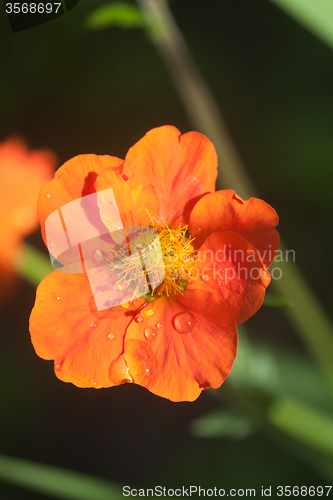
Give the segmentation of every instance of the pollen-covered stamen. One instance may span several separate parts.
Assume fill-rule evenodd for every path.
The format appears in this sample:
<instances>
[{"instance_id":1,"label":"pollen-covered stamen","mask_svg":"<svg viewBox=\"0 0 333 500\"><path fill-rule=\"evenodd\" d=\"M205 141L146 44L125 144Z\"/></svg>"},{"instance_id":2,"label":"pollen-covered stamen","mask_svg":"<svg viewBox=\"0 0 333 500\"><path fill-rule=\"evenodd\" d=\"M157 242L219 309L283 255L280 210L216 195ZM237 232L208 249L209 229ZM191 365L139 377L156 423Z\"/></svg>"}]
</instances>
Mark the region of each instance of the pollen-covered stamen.
<instances>
[{"instance_id":1,"label":"pollen-covered stamen","mask_svg":"<svg viewBox=\"0 0 333 500\"><path fill-rule=\"evenodd\" d=\"M147 302L164 295L168 296L172 293L181 292L185 289L190 278L195 258L194 249L192 245L193 239L187 238L187 226L172 229L166 224L153 228L142 228L130 241L130 247L133 253L129 256L127 246L115 253L116 262L109 262L110 267L118 274L117 287L133 289L133 298L139 294L147 298Z\"/></svg>"},{"instance_id":2,"label":"pollen-covered stamen","mask_svg":"<svg viewBox=\"0 0 333 500\"><path fill-rule=\"evenodd\" d=\"M156 290L159 295L164 294L168 296L174 292L180 292L185 289L188 282L191 276L191 271L194 265L195 253L192 245L193 239L186 238L188 226L179 227L178 229L170 229L167 224L155 228L159 234L159 238L163 256L165 277L164 281Z\"/></svg>"}]
</instances>

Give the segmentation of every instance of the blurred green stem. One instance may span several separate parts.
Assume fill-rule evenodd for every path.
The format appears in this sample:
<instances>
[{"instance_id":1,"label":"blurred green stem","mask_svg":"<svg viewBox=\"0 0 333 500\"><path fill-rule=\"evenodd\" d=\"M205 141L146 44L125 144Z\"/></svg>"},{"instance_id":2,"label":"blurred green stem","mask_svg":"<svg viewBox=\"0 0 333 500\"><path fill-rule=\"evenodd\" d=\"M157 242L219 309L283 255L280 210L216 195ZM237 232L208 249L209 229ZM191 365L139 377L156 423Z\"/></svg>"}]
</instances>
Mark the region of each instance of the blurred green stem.
<instances>
[{"instance_id":1,"label":"blurred green stem","mask_svg":"<svg viewBox=\"0 0 333 500\"><path fill-rule=\"evenodd\" d=\"M254 187L243 166L240 158L227 129L224 120L216 102L205 81L194 62L183 37L173 18L166 1L162 0L137 0L149 30L152 40L168 68L190 120L196 129L206 135L211 140L215 147L219 158L219 172L226 187L235 189L242 197L254 192Z\"/></svg>"},{"instance_id":2,"label":"blurred green stem","mask_svg":"<svg viewBox=\"0 0 333 500\"><path fill-rule=\"evenodd\" d=\"M316 35L325 43L333 49L333 2L330 0L271 0L279 7L284 10Z\"/></svg>"},{"instance_id":3,"label":"blurred green stem","mask_svg":"<svg viewBox=\"0 0 333 500\"><path fill-rule=\"evenodd\" d=\"M25 242L14 263L17 272L27 281L36 287L41 282L43 278L52 272L53 270L50 260L46 255L38 250L34 247Z\"/></svg>"},{"instance_id":4,"label":"blurred green stem","mask_svg":"<svg viewBox=\"0 0 333 500\"><path fill-rule=\"evenodd\" d=\"M0 454L0 479L16 486L20 486L52 496L54 498L77 500L119 500L123 498L122 490L119 485L102 479L79 473L43 464L4 455Z\"/></svg>"},{"instance_id":5,"label":"blurred green stem","mask_svg":"<svg viewBox=\"0 0 333 500\"><path fill-rule=\"evenodd\" d=\"M165 0L137 0L146 22L152 40L170 72L189 118L196 130L207 136L214 143L219 159L219 176L224 188L231 188L236 190L238 194L244 198L249 198L257 193L230 137L219 109L203 77L196 66L184 39ZM283 278L279 280L273 280L274 287L285 300L294 304L286 310L290 318L303 340L314 354L333 387L333 364L331 360L333 349L333 328L329 319L299 271L296 265L292 262L280 262L271 267L279 267L282 272ZM285 256L286 246L281 242L280 248Z\"/></svg>"}]
</instances>

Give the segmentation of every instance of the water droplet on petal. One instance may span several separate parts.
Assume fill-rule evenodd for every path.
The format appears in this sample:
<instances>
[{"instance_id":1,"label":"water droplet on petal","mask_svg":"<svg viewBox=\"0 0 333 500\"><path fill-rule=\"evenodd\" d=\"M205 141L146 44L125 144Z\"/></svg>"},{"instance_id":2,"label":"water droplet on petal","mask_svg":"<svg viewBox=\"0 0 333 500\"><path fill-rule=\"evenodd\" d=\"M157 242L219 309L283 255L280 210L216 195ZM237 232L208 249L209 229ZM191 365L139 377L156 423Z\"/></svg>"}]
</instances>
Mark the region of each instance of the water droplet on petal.
<instances>
[{"instance_id":1,"label":"water droplet on petal","mask_svg":"<svg viewBox=\"0 0 333 500\"><path fill-rule=\"evenodd\" d=\"M202 277L202 280L207 281L211 278L207 275L202 275L201 279Z\"/></svg>"},{"instance_id":2,"label":"water droplet on petal","mask_svg":"<svg viewBox=\"0 0 333 500\"><path fill-rule=\"evenodd\" d=\"M115 334L113 332L109 332L107 335L107 337L109 340L113 340L115 338Z\"/></svg>"},{"instance_id":3,"label":"water droplet on petal","mask_svg":"<svg viewBox=\"0 0 333 500\"><path fill-rule=\"evenodd\" d=\"M89 326L91 327L89 328L94 328L98 325L97 324L96 322L92 322Z\"/></svg>"},{"instance_id":4,"label":"water droplet on petal","mask_svg":"<svg viewBox=\"0 0 333 500\"><path fill-rule=\"evenodd\" d=\"M146 316L150 316L154 314L154 311L150 309L150 310L145 311L144 314Z\"/></svg>"},{"instance_id":5,"label":"water droplet on petal","mask_svg":"<svg viewBox=\"0 0 333 500\"><path fill-rule=\"evenodd\" d=\"M135 319L136 322L138 323L142 323L144 320L145 319L141 316L137 316Z\"/></svg>"},{"instance_id":6,"label":"water droplet on petal","mask_svg":"<svg viewBox=\"0 0 333 500\"><path fill-rule=\"evenodd\" d=\"M52 294L51 292L51 297L55 300L62 300L62 297L57 293L53 292Z\"/></svg>"},{"instance_id":7,"label":"water droplet on petal","mask_svg":"<svg viewBox=\"0 0 333 500\"><path fill-rule=\"evenodd\" d=\"M51 193L47 192L46 192L44 196L45 196L46 199L50 199L51 197Z\"/></svg>"},{"instance_id":8,"label":"water droplet on petal","mask_svg":"<svg viewBox=\"0 0 333 500\"><path fill-rule=\"evenodd\" d=\"M126 360L128 366L132 377L136 383L150 390L156 381L157 373L157 361L156 356L151 346L144 341L134 340L129 340L126 344L125 352Z\"/></svg>"},{"instance_id":9,"label":"water droplet on petal","mask_svg":"<svg viewBox=\"0 0 333 500\"><path fill-rule=\"evenodd\" d=\"M152 327L148 326L144 329L144 335L147 340L151 340L156 336L156 332L155 331Z\"/></svg>"},{"instance_id":10,"label":"water droplet on petal","mask_svg":"<svg viewBox=\"0 0 333 500\"><path fill-rule=\"evenodd\" d=\"M111 363L109 371L109 378L111 382L117 385L124 383L129 383L134 382L129 372L129 369L125 360L123 356L119 356Z\"/></svg>"},{"instance_id":11,"label":"water droplet on petal","mask_svg":"<svg viewBox=\"0 0 333 500\"><path fill-rule=\"evenodd\" d=\"M105 255L104 251L98 249L94 251L93 256L94 260L98 262L103 261L105 259Z\"/></svg>"},{"instance_id":12,"label":"water droplet on petal","mask_svg":"<svg viewBox=\"0 0 333 500\"><path fill-rule=\"evenodd\" d=\"M162 328L162 324L161 323L157 323L156 326L157 329L161 329Z\"/></svg>"},{"instance_id":13,"label":"water droplet on petal","mask_svg":"<svg viewBox=\"0 0 333 500\"><path fill-rule=\"evenodd\" d=\"M185 313L181 313L174 316L173 321L173 325L176 331L182 334L187 333L192 331L196 323L196 319L191 313L187 312Z\"/></svg>"},{"instance_id":14,"label":"water droplet on petal","mask_svg":"<svg viewBox=\"0 0 333 500\"><path fill-rule=\"evenodd\" d=\"M54 365L54 369L58 371L62 369L62 365L61 363L57 363Z\"/></svg>"},{"instance_id":15,"label":"water droplet on petal","mask_svg":"<svg viewBox=\"0 0 333 500\"><path fill-rule=\"evenodd\" d=\"M50 247L53 248L57 247L58 243L56 240L51 240L49 244Z\"/></svg>"}]
</instances>

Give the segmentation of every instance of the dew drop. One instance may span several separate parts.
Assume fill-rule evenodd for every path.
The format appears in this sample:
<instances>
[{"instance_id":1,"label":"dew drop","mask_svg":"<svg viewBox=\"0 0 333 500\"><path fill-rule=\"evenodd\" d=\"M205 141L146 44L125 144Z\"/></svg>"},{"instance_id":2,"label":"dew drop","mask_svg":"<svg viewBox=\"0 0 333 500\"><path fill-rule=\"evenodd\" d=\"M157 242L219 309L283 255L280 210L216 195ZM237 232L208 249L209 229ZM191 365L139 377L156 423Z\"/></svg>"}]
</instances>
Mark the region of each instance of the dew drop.
<instances>
[{"instance_id":1,"label":"dew drop","mask_svg":"<svg viewBox=\"0 0 333 500\"><path fill-rule=\"evenodd\" d=\"M109 332L107 335L107 337L109 340L113 340L115 338L115 334L113 332Z\"/></svg>"},{"instance_id":2,"label":"dew drop","mask_svg":"<svg viewBox=\"0 0 333 500\"><path fill-rule=\"evenodd\" d=\"M111 363L109 371L109 378L111 382L117 385L124 383L130 383L134 381L129 372L129 369L125 360L123 356L119 356Z\"/></svg>"},{"instance_id":3,"label":"dew drop","mask_svg":"<svg viewBox=\"0 0 333 500\"><path fill-rule=\"evenodd\" d=\"M58 371L62 369L62 367L61 363L57 363L54 365L54 369Z\"/></svg>"},{"instance_id":4,"label":"dew drop","mask_svg":"<svg viewBox=\"0 0 333 500\"><path fill-rule=\"evenodd\" d=\"M55 300L62 300L62 297L57 293L53 292L52 294L51 292L51 297Z\"/></svg>"},{"instance_id":5,"label":"dew drop","mask_svg":"<svg viewBox=\"0 0 333 500\"><path fill-rule=\"evenodd\" d=\"M92 322L89 326L91 327L89 328L94 328L98 325L97 324L96 322Z\"/></svg>"},{"instance_id":6,"label":"dew drop","mask_svg":"<svg viewBox=\"0 0 333 500\"><path fill-rule=\"evenodd\" d=\"M57 247L58 243L56 240L51 240L49 244L50 247L53 248Z\"/></svg>"},{"instance_id":7,"label":"dew drop","mask_svg":"<svg viewBox=\"0 0 333 500\"><path fill-rule=\"evenodd\" d=\"M47 192L46 192L44 196L45 196L46 199L50 199L51 197L51 193Z\"/></svg>"},{"instance_id":8,"label":"dew drop","mask_svg":"<svg viewBox=\"0 0 333 500\"><path fill-rule=\"evenodd\" d=\"M185 313L181 313L174 316L173 321L173 325L176 331L183 334L192 331L196 323L196 319L195 318L191 313L187 312Z\"/></svg>"},{"instance_id":9,"label":"dew drop","mask_svg":"<svg viewBox=\"0 0 333 500\"><path fill-rule=\"evenodd\" d=\"M135 319L136 322L138 323L142 323L144 320L145 319L141 316L137 316Z\"/></svg>"},{"instance_id":10,"label":"dew drop","mask_svg":"<svg viewBox=\"0 0 333 500\"><path fill-rule=\"evenodd\" d=\"M161 329L162 328L162 324L161 323L157 323L156 326L157 329Z\"/></svg>"},{"instance_id":11,"label":"dew drop","mask_svg":"<svg viewBox=\"0 0 333 500\"><path fill-rule=\"evenodd\" d=\"M202 280L207 281L211 278L207 275L203 275L201 276Z\"/></svg>"},{"instance_id":12,"label":"dew drop","mask_svg":"<svg viewBox=\"0 0 333 500\"><path fill-rule=\"evenodd\" d=\"M157 363L156 356L150 344L146 342L137 340L128 340L126 346L127 351L126 360L127 365L130 369L130 374L133 380L138 384L149 389L153 386L156 381L157 373Z\"/></svg>"},{"instance_id":13,"label":"dew drop","mask_svg":"<svg viewBox=\"0 0 333 500\"><path fill-rule=\"evenodd\" d=\"M144 312L145 317L146 316L150 316L154 314L154 311L151 309Z\"/></svg>"},{"instance_id":14,"label":"dew drop","mask_svg":"<svg viewBox=\"0 0 333 500\"><path fill-rule=\"evenodd\" d=\"M151 340L156 336L156 332L155 331L152 327L148 326L144 329L144 335L147 340Z\"/></svg>"},{"instance_id":15,"label":"dew drop","mask_svg":"<svg viewBox=\"0 0 333 500\"><path fill-rule=\"evenodd\" d=\"M97 249L96 249L93 254L93 257L95 261L99 262L104 260L105 258L105 254L103 250Z\"/></svg>"}]
</instances>

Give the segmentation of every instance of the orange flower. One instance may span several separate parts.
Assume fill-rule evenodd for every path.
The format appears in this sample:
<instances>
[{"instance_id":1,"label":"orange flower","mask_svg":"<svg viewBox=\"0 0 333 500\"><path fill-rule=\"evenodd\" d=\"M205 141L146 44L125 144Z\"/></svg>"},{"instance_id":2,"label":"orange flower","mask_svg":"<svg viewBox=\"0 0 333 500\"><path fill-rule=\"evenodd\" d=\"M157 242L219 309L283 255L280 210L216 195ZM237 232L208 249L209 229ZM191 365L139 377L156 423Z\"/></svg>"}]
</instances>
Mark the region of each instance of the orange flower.
<instances>
[{"instance_id":1,"label":"orange flower","mask_svg":"<svg viewBox=\"0 0 333 500\"><path fill-rule=\"evenodd\" d=\"M1 209L0 218L0 300L8 298L9 292L15 281L14 260L21 247L21 242L23 238L38 228L37 205L38 193L42 185L52 177L55 169L56 158L50 151L28 151L24 142L19 139L9 139L0 144L0 203Z\"/></svg>"},{"instance_id":2,"label":"orange flower","mask_svg":"<svg viewBox=\"0 0 333 500\"><path fill-rule=\"evenodd\" d=\"M276 211L264 202L254 198L244 201L231 190L214 192L217 173L217 159L213 145L201 134L191 132L183 135L171 125L152 130L128 151L125 161L107 156L82 155L69 160L41 190L38 207L43 236L46 243L45 221L51 213L76 199L97 193L97 203L93 206L95 227L103 225L105 233L115 230L110 221L115 219L112 204L106 193L112 189L120 215L120 225L125 227L126 241L113 233L112 259L107 259L107 247L89 247L85 272L72 274L55 271L45 278L38 287L36 301L30 320L32 341L38 355L45 359L54 359L56 377L80 387L107 387L133 381L156 394L174 401L195 400L204 388L218 388L228 375L236 355L237 341L236 326L254 314L260 306L271 277L267 269L275 255L280 240L275 227L278 221ZM124 303L126 285L130 289L139 273L134 253L125 258L126 248L150 248L145 241L147 231L147 227L157 235L158 245L163 255L163 279L161 283L149 253L140 253L146 260L146 274L140 273L148 282L150 292ZM104 262L103 286L98 287L102 297L110 289L117 288L122 304L102 309L96 306L89 275L89 258ZM94 223L87 212L86 226ZM139 232L132 229L142 226ZM150 273L149 264L155 271Z\"/></svg>"}]
</instances>

